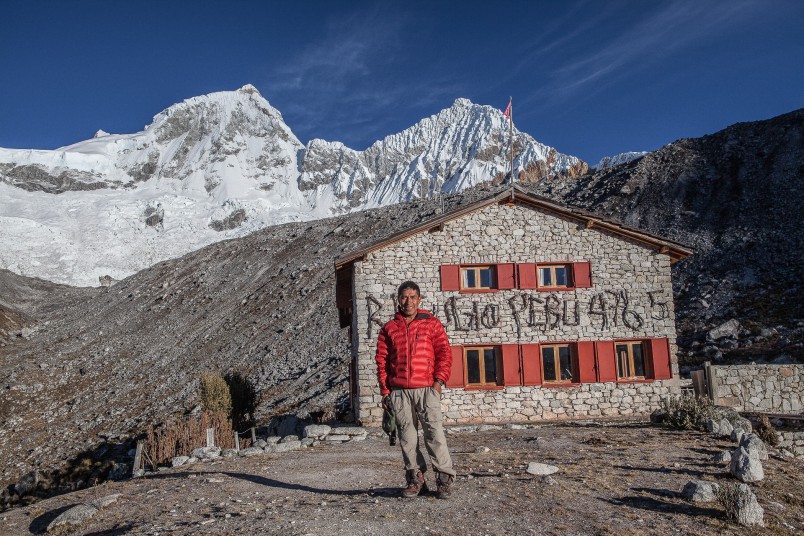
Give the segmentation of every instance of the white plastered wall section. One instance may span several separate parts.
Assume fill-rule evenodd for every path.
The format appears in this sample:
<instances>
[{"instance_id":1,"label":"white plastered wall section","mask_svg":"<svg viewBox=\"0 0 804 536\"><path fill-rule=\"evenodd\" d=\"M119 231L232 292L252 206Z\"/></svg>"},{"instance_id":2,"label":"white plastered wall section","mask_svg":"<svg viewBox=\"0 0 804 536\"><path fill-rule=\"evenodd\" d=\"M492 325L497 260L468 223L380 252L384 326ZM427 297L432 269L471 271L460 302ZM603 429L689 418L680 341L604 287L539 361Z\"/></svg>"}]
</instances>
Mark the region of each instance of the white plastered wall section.
<instances>
[{"instance_id":1,"label":"white plastered wall section","mask_svg":"<svg viewBox=\"0 0 804 536\"><path fill-rule=\"evenodd\" d=\"M679 392L670 262L669 256L629 239L585 225L564 216L520 205L491 204L448 223L439 231L419 233L366 255L363 261L355 262L354 285L353 355L357 360L358 386L356 416L364 424L374 424L382 417L374 357L380 325L393 317L395 293L400 282L411 279L419 284L423 295L422 307L432 311L444 324L452 345L485 344L517 344L606 340L630 338L669 338L673 379L640 384L594 383L562 388L532 387L509 387L503 390L446 389L442 400L447 422L509 422L548 419L643 414L656 408L661 397ZM440 268L441 264L577 262L590 261L593 287L553 293L530 290L502 290L490 293L441 292ZM472 313L476 310L481 318L472 323Z\"/></svg>"}]
</instances>

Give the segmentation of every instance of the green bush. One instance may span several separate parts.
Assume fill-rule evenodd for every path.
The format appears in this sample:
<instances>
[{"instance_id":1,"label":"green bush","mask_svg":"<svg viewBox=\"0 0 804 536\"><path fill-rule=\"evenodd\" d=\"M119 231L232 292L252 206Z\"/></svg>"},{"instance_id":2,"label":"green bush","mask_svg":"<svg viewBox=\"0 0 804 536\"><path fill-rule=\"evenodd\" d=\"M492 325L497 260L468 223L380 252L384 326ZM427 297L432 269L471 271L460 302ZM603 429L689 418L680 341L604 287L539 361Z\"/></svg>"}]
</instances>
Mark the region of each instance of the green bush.
<instances>
[{"instance_id":1,"label":"green bush","mask_svg":"<svg viewBox=\"0 0 804 536\"><path fill-rule=\"evenodd\" d=\"M201 374L200 381L199 394L203 408L207 411L212 412L221 412L230 416L232 409L232 399L229 386L219 372L206 372Z\"/></svg>"},{"instance_id":2,"label":"green bush","mask_svg":"<svg viewBox=\"0 0 804 536\"><path fill-rule=\"evenodd\" d=\"M716 410L710 399L706 397L702 397L698 398L689 396L671 396L660 401L660 409L665 415L662 422L676 429L696 429L703 430L706 422L709 419L715 418Z\"/></svg>"}]
</instances>

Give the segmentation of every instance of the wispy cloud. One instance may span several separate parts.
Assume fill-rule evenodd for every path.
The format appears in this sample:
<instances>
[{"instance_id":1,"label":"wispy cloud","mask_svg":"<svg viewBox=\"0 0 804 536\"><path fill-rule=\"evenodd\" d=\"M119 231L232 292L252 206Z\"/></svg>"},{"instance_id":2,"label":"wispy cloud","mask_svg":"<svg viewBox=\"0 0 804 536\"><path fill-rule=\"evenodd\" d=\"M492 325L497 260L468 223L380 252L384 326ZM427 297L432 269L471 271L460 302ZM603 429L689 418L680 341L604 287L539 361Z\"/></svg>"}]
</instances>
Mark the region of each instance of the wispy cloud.
<instances>
[{"instance_id":1,"label":"wispy cloud","mask_svg":"<svg viewBox=\"0 0 804 536\"><path fill-rule=\"evenodd\" d=\"M411 60L406 49L412 28L420 26L420 22L386 4L378 3L372 8L344 14L330 20L324 33L267 73L266 94L281 99L283 114L292 122L291 127L304 139L311 136L324 137L338 131L336 139L358 148L390 133L378 126L377 118L403 106L407 108L426 107L458 93L457 85L446 74L439 80L411 77L405 67Z\"/></svg>"},{"instance_id":2,"label":"wispy cloud","mask_svg":"<svg viewBox=\"0 0 804 536\"><path fill-rule=\"evenodd\" d=\"M744 21L760 7L749 0L726 2L697 2L679 1L655 5L662 6L659 10L644 16L632 25L615 34L606 35L596 40L587 40L585 47L570 54L560 56L565 61L545 73L545 82L540 91L535 92L528 97L527 101L541 101L543 105L552 105L574 98L582 91L595 91L644 66L648 66L664 60L673 54L714 36L736 23ZM572 44L575 37L604 22L607 15L605 11L587 19L559 39L560 46ZM544 60L547 53L556 49L554 44L548 47L537 48L529 58L530 62ZM617 26L608 21L610 27Z\"/></svg>"}]
</instances>

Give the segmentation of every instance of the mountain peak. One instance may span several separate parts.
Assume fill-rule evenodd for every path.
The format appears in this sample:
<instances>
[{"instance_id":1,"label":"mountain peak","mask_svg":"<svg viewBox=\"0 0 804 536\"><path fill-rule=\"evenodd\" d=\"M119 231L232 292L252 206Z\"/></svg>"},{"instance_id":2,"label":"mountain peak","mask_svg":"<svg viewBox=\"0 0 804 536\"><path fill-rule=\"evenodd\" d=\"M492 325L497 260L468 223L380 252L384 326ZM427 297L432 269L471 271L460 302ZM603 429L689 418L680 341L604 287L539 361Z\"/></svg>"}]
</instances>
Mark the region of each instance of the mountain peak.
<instances>
[{"instance_id":1,"label":"mountain peak","mask_svg":"<svg viewBox=\"0 0 804 536\"><path fill-rule=\"evenodd\" d=\"M238 89L237 92L249 94L255 94L259 96L262 96L259 92L256 87L251 84L245 84L245 85Z\"/></svg>"}]
</instances>

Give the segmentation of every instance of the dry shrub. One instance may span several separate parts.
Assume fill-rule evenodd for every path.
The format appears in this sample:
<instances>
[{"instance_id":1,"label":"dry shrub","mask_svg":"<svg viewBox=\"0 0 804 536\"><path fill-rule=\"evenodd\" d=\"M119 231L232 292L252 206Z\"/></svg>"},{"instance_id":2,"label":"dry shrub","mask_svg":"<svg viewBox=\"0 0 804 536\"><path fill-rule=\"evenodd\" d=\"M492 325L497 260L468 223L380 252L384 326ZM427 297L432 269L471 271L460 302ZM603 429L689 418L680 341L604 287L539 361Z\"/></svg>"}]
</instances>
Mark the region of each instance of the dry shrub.
<instances>
[{"instance_id":1,"label":"dry shrub","mask_svg":"<svg viewBox=\"0 0 804 536\"><path fill-rule=\"evenodd\" d=\"M671 396L660 401L660 409L667 414L663 423L677 429L696 429L703 430L707 420L715 417L716 410L710 399L706 397L676 396Z\"/></svg>"},{"instance_id":2,"label":"dry shrub","mask_svg":"<svg viewBox=\"0 0 804 536\"><path fill-rule=\"evenodd\" d=\"M221 412L228 415L232 412L232 398L230 392L229 386L224 378L217 372L206 372L201 374L200 379L199 394L203 408L209 412Z\"/></svg>"},{"instance_id":3,"label":"dry shrub","mask_svg":"<svg viewBox=\"0 0 804 536\"><path fill-rule=\"evenodd\" d=\"M231 397L232 409L232 419L235 429L242 431L254 426L254 414L258 400L256 389L252 382L247 379L241 372L235 371L225 374L224 379L228 386Z\"/></svg>"},{"instance_id":4,"label":"dry shrub","mask_svg":"<svg viewBox=\"0 0 804 536\"><path fill-rule=\"evenodd\" d=\"M761 414L758 421L755 432L767 445L774 446L778 446L779 440L775 427L770 422L767 416L763 414Z\"/></svg>"},{"instance_id":5,"label":"dry shrub","mask_svg":"<svg viewBox=\"0 0 804 536\"><path fill-rule=\"evenodd\" d=\"M204 412L199 415L171 420L155 428L151 426L147 431L145 451L151 462L156 465L164 465L169 463L175 456L190 455L193 449L206 446L206 430L212 427L215 431L215 444L221 448L234 448L233 430L228 413L218 412Z\"/></svg>"}]
</instances>

